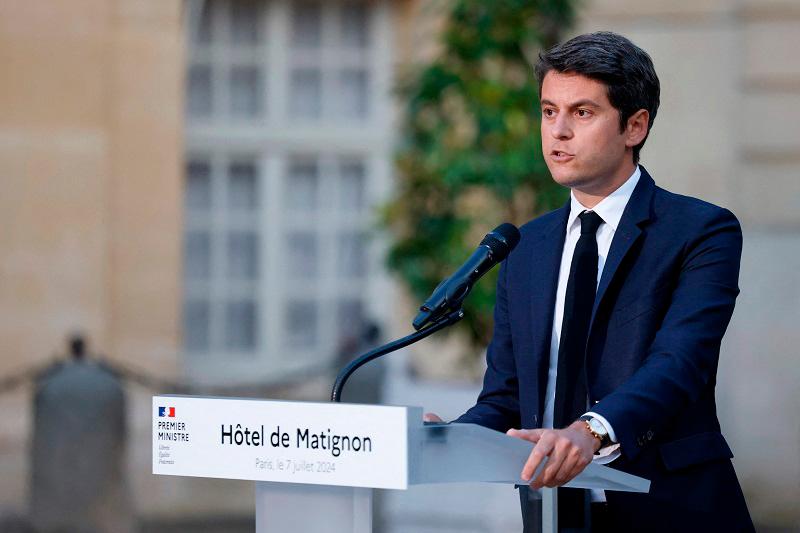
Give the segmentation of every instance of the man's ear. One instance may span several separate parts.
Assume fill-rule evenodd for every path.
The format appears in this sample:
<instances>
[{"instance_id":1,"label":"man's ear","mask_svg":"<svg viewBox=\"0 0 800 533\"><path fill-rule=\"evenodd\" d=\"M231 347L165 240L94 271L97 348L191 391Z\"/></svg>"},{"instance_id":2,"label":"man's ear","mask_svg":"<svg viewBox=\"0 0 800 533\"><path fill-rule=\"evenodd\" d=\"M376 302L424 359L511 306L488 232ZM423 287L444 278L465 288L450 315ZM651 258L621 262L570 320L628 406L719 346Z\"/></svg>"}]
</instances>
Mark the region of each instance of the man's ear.
<instances>
[{"instance_id":1,"label":"man's ear","mask_svg":"<svg viewBox=\"0 0 800 533\"><path fill-rule=\"evenodd\" d=\"M644 109L640 109L628 118L625 131L624 133L626 137L626 146L631 148L641 143L647 135L649 128L649 112Z\"/></svg>"}]
</instances>

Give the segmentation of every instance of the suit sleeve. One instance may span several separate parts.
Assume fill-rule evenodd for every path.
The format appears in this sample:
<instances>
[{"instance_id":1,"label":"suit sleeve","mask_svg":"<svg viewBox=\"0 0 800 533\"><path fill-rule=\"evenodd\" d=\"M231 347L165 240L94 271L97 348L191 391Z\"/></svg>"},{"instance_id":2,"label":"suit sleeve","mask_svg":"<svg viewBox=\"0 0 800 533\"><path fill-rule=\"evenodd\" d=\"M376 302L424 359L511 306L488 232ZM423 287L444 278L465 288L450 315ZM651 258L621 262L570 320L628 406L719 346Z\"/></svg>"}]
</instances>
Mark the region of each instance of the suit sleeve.
<instances>
[{"instance_id":1,"label":"suit sleeve","mask_svg":"<svg viewBox=\"0 0 800 533\"><path fill-rule=\"evenodd\" d=\"M695 401L716 375L721 341L731 318L738 293L738 280L742 243L740 224L729 210L719 209L704 222L693 238L685 243L680 273L671 301L642 366L624 383L591 409L612 423L623 453L630 458L634 458L663 425L670 422Z\"/></svg>"},{"instance_id":2,"label":"suit sleeve","mask_svg":"<svg viewBox=\"0 0 800 533\"><path fill-rule=\"evenodd\" d=\"M487 369L484 376L483 388L475 405L455 421L461 423L474 423L500 431L505 431L512 427L520 427L518 388L518 380L514 358L508 308L507 277L507 261L501 265L497 284L493 336L487 350Z\"/></svg>"}]
</instances>

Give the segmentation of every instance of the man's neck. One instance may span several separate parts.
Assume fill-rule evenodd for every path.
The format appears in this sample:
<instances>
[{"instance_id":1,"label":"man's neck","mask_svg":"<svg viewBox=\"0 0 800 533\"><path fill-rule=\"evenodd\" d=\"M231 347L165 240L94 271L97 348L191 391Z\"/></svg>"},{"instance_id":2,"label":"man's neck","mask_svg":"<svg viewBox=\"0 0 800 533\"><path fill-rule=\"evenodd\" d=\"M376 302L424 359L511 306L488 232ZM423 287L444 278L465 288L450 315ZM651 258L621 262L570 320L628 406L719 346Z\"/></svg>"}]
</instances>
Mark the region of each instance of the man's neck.
<instances>
[{"instance_id":1,"label":"man's neck","mask_svg":"<svg viewBox=\"0 0 800 533\"><path fill-rule=\"evenodd\" d=\"M592 209L604 199L615 191L625 183L633 174L637 165L632 162L632 160L628 160L627 163L622 165L609 180L605 180L599 185L577 188L572 188L572 192L579 203L587 209Z\"/></svg>"}]
</instances>

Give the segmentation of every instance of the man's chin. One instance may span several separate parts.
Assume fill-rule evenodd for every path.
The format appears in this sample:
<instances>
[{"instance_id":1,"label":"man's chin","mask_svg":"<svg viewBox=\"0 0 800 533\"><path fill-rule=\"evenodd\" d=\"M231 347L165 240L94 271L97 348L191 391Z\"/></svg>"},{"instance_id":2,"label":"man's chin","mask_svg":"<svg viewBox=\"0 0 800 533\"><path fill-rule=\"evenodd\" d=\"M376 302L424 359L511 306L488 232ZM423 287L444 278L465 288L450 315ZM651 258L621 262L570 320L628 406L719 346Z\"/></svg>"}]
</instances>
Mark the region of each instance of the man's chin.
<instances>
[{"instance_id":1,"label":"man's chin","mask_svg":"<svg viewBox=\"0 0 800 533\"><path fill-rule=\"evenodd\" d=\"M555 169L550 169L553 180L560 185L570 188L573 188L579 185L585 181L581 175L573 171L568 171L562 168Z\"/></svg>"}]
</instances>

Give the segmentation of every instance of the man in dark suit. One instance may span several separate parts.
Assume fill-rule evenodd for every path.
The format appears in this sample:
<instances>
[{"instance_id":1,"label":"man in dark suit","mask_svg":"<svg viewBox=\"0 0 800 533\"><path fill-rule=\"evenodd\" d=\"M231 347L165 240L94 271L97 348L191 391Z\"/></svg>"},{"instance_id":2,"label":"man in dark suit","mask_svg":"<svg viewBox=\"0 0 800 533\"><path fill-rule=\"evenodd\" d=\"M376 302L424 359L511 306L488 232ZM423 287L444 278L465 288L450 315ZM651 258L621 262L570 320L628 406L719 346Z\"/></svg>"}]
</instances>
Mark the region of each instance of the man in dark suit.
<instances>
[{"instance_id":1,"label":"man in dark suit","mask_svg":"<svg viewBox=\"0 0 800 533\"><path fill-rule=\"evenodd\" d=\"M637 161L658 109L660 85L649 55L625 38L607 31L580 36L541 54L535 71L540 85L542 149L553 180L571 189L571 201L564 207L533 220L521 228L522 240L500 268L493 334L487 355L488 366L478 402L456 421L486 426L537 443L521 474L535 488L560 486L578 475L591 460L652 480L650 494L559 489L559 518L561 530L662 531L751 531L753 526L730 459L733 455L719 429L714 393L721 340L731 317L737 295L742 238L738 220L726 209L660 189ZM546 464L535 479L531 476L546 458Z\"/></svg>"}]
</instances>

